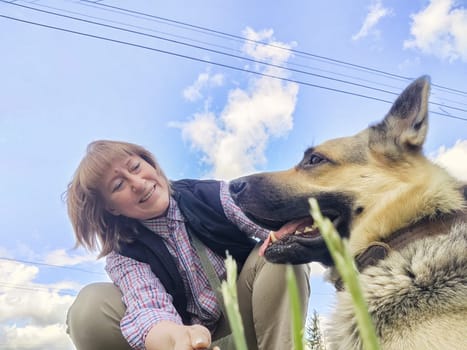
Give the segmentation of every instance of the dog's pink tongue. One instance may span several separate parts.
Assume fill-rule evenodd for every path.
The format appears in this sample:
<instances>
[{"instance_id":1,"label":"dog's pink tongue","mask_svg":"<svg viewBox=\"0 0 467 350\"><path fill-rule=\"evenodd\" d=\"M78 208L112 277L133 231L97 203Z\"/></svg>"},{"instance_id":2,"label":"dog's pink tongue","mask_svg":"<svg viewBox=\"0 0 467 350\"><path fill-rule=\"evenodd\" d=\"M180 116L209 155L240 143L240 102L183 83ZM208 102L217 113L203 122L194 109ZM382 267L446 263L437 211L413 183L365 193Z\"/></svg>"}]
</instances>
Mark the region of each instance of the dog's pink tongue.
<instances>
[{"instance_id":1,"label":"dog's pink tongue","mask_svg":"<svg viewBox=\"0 0 467 350\"><path fill-rule=\"evenodd\" d=\"M305 219L298 219L285 223L280 229L276 231L271 231L274 235L277 240L278 240L285 236L285 235L293 233L302 226L304 226L304 223L309 222L309 219L303 220ZM264 253L267 248L271 243L272 245L271 233L265 240L261 246L259 250L259 255L264 257Z\"/></svg>"}]
</instances>

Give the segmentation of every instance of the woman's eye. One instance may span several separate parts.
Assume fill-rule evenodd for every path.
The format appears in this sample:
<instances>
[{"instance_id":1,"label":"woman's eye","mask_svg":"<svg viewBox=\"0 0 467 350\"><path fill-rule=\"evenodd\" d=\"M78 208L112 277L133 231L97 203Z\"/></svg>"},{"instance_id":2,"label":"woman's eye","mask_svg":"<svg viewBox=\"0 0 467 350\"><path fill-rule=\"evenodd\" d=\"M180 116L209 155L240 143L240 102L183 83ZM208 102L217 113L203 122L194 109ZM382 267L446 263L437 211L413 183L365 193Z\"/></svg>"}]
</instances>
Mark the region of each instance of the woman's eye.
<instances>
[{"instance_id":1,"label":"woman's eye","mask_svg":"<svg viewBox=\"0 0 467 350\"><path fill-rule=\"evenodd\" d=\"M119 180L121 181L119 181L116 183L114 185L112 189L112 192L115 192L119 190L119 188L120 190L123 184L123 181Z\"/></svg>"},{"instance_id":2,"label":"woman's eye","mask_svg":"<svg viewBox=\"0 0 467 350\"><path fill-rule=\"evenodd\" d=\"M131 166L130 170L133 172L137 171L140 167L140 163L139 162Z\"/></svg>"}]
</instances>

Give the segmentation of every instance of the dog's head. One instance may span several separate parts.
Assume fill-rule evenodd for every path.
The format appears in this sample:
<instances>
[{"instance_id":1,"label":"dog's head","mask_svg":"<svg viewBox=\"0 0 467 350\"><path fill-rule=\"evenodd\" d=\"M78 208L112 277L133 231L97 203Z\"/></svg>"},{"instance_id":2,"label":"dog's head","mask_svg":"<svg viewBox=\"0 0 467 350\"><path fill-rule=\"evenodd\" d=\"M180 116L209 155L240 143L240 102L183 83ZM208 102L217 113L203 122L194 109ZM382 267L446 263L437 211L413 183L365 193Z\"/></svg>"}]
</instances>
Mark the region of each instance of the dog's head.
<instances>
[{"instance_id":1,"label":"dog's head","mask_svg":"<svg viewBox=\"0 0 467 350\"><path fill-rule=\"evenodd\" d=\"M428 211L440 210L427 204L427 198L418 198L420 190L432 191L429 187L434 182L432 172L443 172L422 155L422 147L427 133L428 123L427 118L430 81L425 75L410 84L395 101L385 118L378 124L370 127L351 137L333 139L306 150L301 161L291 169L279 172L260 173L236 179L230 183L230 191L236 203L253 221L276 232L277 240L265 250L265 257L272 262L297 264L318 261L328 265L332 263L324 241L319 232L312 224L308 199L312 197L316 198L323 214L332 221L341 236L349 238L351 248L355 254L370 242L381 238Z\"/></svg>"}]
</instances>

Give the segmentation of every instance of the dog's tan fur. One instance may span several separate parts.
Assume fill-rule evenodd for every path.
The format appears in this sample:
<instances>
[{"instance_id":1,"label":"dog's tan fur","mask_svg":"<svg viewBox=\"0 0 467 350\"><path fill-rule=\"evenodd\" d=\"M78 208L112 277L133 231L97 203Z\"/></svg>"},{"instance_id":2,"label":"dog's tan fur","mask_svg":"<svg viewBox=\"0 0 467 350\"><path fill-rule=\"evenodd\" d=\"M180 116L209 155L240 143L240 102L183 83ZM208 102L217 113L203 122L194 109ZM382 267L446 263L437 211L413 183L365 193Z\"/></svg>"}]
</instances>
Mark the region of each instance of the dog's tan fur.
<instances>
[{"instance_id":1,"label":"dog's tan fur","mask_svg":"<svg viewBox=\"0 0 467 350\"><path fill-rule=\"evenodd\" d=\"M428 126L428 100L430 83L428 77L422 77L409 86L400 96L382 122L353 136L330 140L307 150L301 162L292 169L280 172L257 174L234 181L231 190L238 205L255 220L273 228L273 221L284 222L305 215L303 199L307 197L317 197L319 202L332 212L333 203L349 209L348 232L343 235L348 237L352 254L356 256L373 243L388 240L396 231L409 227L423 219L433 223L466 210L463 185L446 171L426 158L422 152ZM418 238L378 263L364 270L360 276L365 294L384 350L407 349L467 349L467 268L467 224L465 215L443 226L439 236ZM362 348L348 291L338 292L338 303L334 317L330 341L332 349L351 350ZM296 244L277 242L270 247L270 257L277 257L276 262L305 262L296 260L299 249ZM314 258L317 248L303 247L308 250L312 260L328 263L321 255ZM333 198L319 201L331 194Z\"/></svg>"},{"instance_id":2,"label":"dog's tan fur","mask_svg":"<svg viewBox=\"0 0 467 350\"><path fill-rule=\"evenodd\" d=\"M463 207L464 199L459 190L460 184L443 169L428 160L420 154L410 154L394 162L367 148L368 140L368 130L350 138L340 138L326 142L314 148L315 152L333 160L334 164L317 171L305 172L298 168L294 168L287 171L266 175L270 185L288 192L283 195L293 197L298 193L331 192L349 192L357 196L357 206L361 203L367 210L353 220L349 244L354 254L367 246L370 242L384 238L398 229L429 215L434 215L439 210L447 213Z\"/></svg>"}]
</instances>

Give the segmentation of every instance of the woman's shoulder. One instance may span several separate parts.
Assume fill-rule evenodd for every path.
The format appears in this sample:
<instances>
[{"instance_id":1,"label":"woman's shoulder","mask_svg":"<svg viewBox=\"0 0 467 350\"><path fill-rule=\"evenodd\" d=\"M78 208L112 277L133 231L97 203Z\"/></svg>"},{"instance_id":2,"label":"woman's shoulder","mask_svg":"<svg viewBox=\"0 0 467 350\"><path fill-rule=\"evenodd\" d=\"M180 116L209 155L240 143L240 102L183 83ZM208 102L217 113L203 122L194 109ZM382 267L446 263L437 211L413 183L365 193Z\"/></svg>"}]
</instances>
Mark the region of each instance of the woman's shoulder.
<instances>
[{"instance_id":1,"label":"woman's shoulder","mask_svg":"<svg viewBox=\"0 0 467 350\"><path fill-rule=\"evenodd\" d=\"M183 190L183 189L196 190L202 188L214 187L218 187L221 184L226 182L222 180L210 179L190 179L184 178L186 179L172 180L171 181L171 185L174 189L178 189Z\"/></svg>"}]
</instances>

